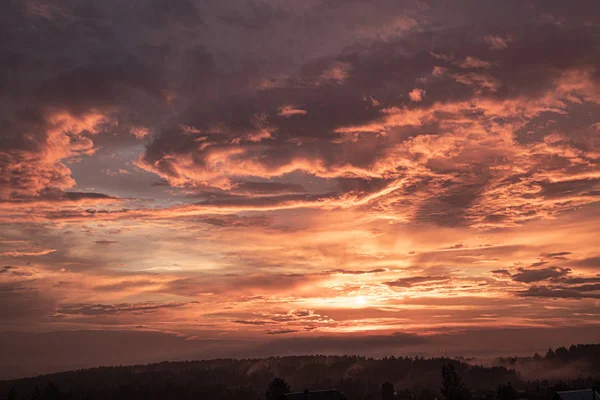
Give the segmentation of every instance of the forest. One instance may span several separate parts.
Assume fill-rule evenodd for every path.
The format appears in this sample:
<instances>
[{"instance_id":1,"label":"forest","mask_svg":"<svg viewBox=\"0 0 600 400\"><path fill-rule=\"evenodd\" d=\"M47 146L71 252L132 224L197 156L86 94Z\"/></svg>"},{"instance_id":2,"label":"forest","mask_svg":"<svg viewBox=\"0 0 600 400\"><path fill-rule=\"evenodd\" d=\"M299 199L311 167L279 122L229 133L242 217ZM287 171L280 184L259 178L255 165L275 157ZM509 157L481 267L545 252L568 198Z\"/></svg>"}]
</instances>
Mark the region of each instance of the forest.
<instances>
[{"instance_id":1,"label":"forest","mask_svg":"<svg viewBox=\"0 0 600 400\"><path fill-rule=\"evenodd\" d=\"M222 359L180 362L166 362L144 365L100 367L0 382L0 399L4 396L9 400L136 400L191 399L275 400L282 392L325 389L338 389L350 400L396 399L401 400L461 400L482 399L515 400L519 399L550 400L557 390L578 389L600 387L600 344L592 345L576 345L548 350L545 355L535 354L529 357L498 358L485 365L466 359L407 357L392 356L378 359L355 356L297 356L256 359Z\"/></svg>"}]
</instances>

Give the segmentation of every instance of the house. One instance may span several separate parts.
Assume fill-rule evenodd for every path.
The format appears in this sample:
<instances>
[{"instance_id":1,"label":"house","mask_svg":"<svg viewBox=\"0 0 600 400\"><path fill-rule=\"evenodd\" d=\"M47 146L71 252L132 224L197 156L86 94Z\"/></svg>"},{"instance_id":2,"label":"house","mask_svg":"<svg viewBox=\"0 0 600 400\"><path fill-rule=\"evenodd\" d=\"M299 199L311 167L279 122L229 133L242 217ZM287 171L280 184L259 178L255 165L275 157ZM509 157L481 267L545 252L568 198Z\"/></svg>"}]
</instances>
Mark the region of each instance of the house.
<instances>
[{"instance_id":1,"label":"house","mask_svg":"<svg viewBox=\"0 0 600 400\"><path fill-rule=\"evenodd\" d=\"M600 395L593 389L583 389L581 390L559 391L554 395L553 400L600 400Z\"/></svg>"},{"instance_id":2,"label":"house","mask_svg":"<svg viewBox=\"0 0 600 400\"><path fill-rule=\"evenodd\" d=\"M303 392L287 393L282 396L280 400L347 400L347 398L340 392L336 390L324 390L312 391L306 390Z\"/></svg>"}]
</instances>

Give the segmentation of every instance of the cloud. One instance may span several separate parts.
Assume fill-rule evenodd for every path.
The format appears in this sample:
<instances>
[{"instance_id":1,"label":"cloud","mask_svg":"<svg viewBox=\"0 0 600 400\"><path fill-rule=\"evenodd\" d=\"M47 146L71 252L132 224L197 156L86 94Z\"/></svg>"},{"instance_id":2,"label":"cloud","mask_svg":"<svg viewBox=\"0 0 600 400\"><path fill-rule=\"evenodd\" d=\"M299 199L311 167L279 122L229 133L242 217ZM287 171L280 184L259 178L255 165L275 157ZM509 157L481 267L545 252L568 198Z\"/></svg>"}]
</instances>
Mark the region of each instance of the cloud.
<instances>
[{"instance_id":1,"label":"cloud","mask_svg":"<svg viewBox=\"0 0 600 400\"><path fill-rule=\"evenodd\" d=\"M539 80L540 88L532 86L518 94L501 90L504 83L515 85L526 79L516 74L500 74L496 71L506 67L505 56L496 55L493 62L496 67L486 72L452 72L454 81L475 91L490 90L499 95L471 99L472 92L459 90L452 100L445 99L445 89L430 100L434 105L412 108L405 104L388 104L381 109L365 107L359 79L367 79L367 64L370 72L377 67L383 70L369 78L384 81L390 74L376 52L339 57L352 67L352 75L338 85L317 89L311 86L290 87L264 90L257 94L255 102L265 104L267 125L277 134L261 141L261 146L242 141L231 145L231 135L242 138L253 128L252 115L259 111L254 106L243 104L247 118L236 121L240 133L228 127L223 138L201 134L195 138L187 136L181 138L182 142L202 139L203 144L198 152L166 150L179 140L175 132L157 139L140 162L143 167L158 173L175 184L194 182L228 188L233 180L250 174L262 178L283 177L298 170L327 179L340 179L351 174L367 179L394 178L428 183L423 187L432 191L423 193L424 198L430 200L429 207L417 214L429 221L445 223L473 223L469 215L477 207L493 203L485 201L493 187L505 186L517 194L526 189L529 196L533 195L530 187L538 179L499 168L484 168L511 154L519 154L527 165L546 152L549 157L552 149L539 147L522 149L508 135L508 131L515 129L544 110L564 108L565 104L556 98L556 107L544 100L536 101L544 96L568 96L556 72L546 71ZM498 204L495 211L488 207L472 217L478 224L503 225L511 223L520 215L524 219L536 217L526 205L506 205ZM326 102L320 107L331 109L329 120L322 120L320 116L324 111L307 100L313 91L322 96L336 98L340 94L357 92L356 98L361 100L361 111L351 103L352 96L344 96L345 108L356 109L356 113L347 113L359 123L339 120L335 103ZM277 99L281 95L297 97L307 113L301 122L291 126L274 116L279 106L271 97ZM374 137L365 133L384 132L403 127L430 125L434 129L443 123L452 132L445 135L418 136L408 141L402 141L402 136ZM476 153L479 141L491 140L485 133L490 129L499 131L498 142L484 148L480 171L467 173L460 162ZM467 216L446 220L446 215L453 215L453 207L444 203L463 205ZM497 117L510 119L515 126L489 126ZM392 53L390 64L403 67L410 61ZM353 154L343 164L331 156L336 148L343 154ZM471 146L461 147L467 132L479 138ZM431 151L430 155L415 162L403 155L421 156L419 150ZM579 201L586 202L592 191L582 193L571 191L568 196L577 195ZM482 67L481 59L469 56L469 68ZM317 63L314 67L307 66L305 75L314 76L320 70ZM370 154L361 152L361 147L379 143ZM414 172L404 174L391 167L399 164ZM302 137L303 132L320 131L319 138ZM540 201L545 198L554 204L555 200L546 196L548 189L538 192ZM452 209L447 214L434 212L437 207ZM447 146L447 153L432 150L439 146ZM451 174L462 173L461 178L453 181ZM503 206L519 212L501 212ZM379 148L389 148L390 152L379 153ZM338 138L340 134L353 134L348 138ZM472 184L463 182L470 174ZM442 196L432 196L433 191L442 192ZM514 49L514 56L525 57ZM473 104L477 112L469 113ZM445 121L439 119L438 115L445 115ZM454 130L465 132L461 137ZM222 111L216 110L211 119ZM266 164L256 160L270 160ZM523 46L534 46L526 41ZM461 179L463 188L457 185Z\"/></svg>"},{"instance_id":2,"label":"cloud","mask_svg":"<svg viewBox=\"0 0 600 400\"><path fill-rule=\"evenodd\" d=\"M596 299L600 299L600 286L595 287L595 291L593 292L579 290L572 288L565 288L560 286L556 287L540 286L534 286L526 290L519 292L518 295L524 297L558 298L563 299L581 299L585 298Z\"/></svg>"},{"instance_id":3,"label":"cloud","mask_svg":"<svg viewBox=\"0 0 600 400\"><path fill-rule=\"evenodd\" d=\"M199 222L219 227L228 227L232 228L236 227L240 228L253 227L264 227L272 224L271 218L259 215L246 217L240 217L236 215L206 215L194 219Z\"/></svg>"},{"instance_id":4,"label":"cloud","mask_svg":"<svg viewBox=\"0 0 600 400\"><path fill-rule=\"evenodd\" d=\"M285 106L281 106L278 111L278 115L284 117L288 118L295 115L306 115L307 111L300 108L296 108L295 106L287 105Z\"/></svg>"},{"instance_id":5,"label":"cloud","mask_svg":"<svg viewBox=\"0 0 600 400\"><path fill-rule=\"evenodd\" d=\"M86 199L116 199L116 197L110 196L106 194L101 193L81 192L65 192L62 194L58 193L59 196L63 196L67 199L76 201Z\"/></svg>"},{"instance_id":6,"label":"cloud","mask_svg":"<svg viewBox=\"0 0 600 400\"><path fill-rule=\"evenodd\" d=\"M272 321L283 323L288 323L292 322L295 323L299 322L304 323L321 323L328 324L332 322L332 319L327 316L318 313L313 310L301 309L292 309L285 313L264 313L263 315L268 317Z\"/></svg>"},{"instance_id":7,"label":"cloud","mask_svg":"<svg viewBox=\"0 0 600 400\"><path fill-rule=\"evenodd\" d=\"M481 68L484 69L488 69L492 67L491 63L480 59L476 57L468 56L463 61L459 63L460 68L469 69L477 69Z\"/></svg>"},{"instance_id":8,"label":"cloud","mask_svg":"<svg viewBox=\"0 0 600 400\"><path fill-rule=\"evenodd\" d=\"M513 40L513 39L512 35L508 35L503 37L501 36L497 36L489 35L484 38L484 39L489 45L491 50L499 50L506 49Z\"/></svg>"},{"instance_id":9,"label":"cloud","mask_svg":"<svg viewBox=\"0 0 600 400\"><path fill-rule=\"evenodd\" d=\"M411 101L415 102L419 102L422 101L426 93L426 91L422 89L418 88L414 88L409 94L409 97Z\"/></svg>"},{"instance_id":10,"label":"cloud","mask_svg":"<svg viewBox=\"0 0 600 400\"><path fill-rule=\"evenodd\" d=\"M588 193L593 196L597 195L593 193L600 187L600 178L595 178L591 179L568 180L559 182L540 182L541 190L540 194L549 198L566 197L570 197L574 195L584 195Z\"/></svg>"},{"instance_id":11,"label":"cloud","mask_svg":"<svg viewBox=\"0 0 600 400\"><path fill-rule=\"evenodd\" d=\"M566 257L567 256L573 254L572 252L568 252L564 251L565 252L560 252L544 253L541 255L545 258L556 259L565 259Z\"/></svg>"},{"instance_id":12,"label":"cloud","mask_svg":"<svg viewBox=\"0 0 600 400\"><path fill-rule=\"evenodd\" d=\"M573 261L572 265L580 267L585 268L597 269L600 265L600 256L592 256L594 257L590 257Z\"/></svg>"},{"instance_id":13,"label":"cloud","mask_svg":"<svg viewBox=\"0 0 600 400\"><path fill-rule=\"evenodd\" d=\"M251 295L256 295L274 293L285 291L289 291L309 284L317 278L312 277L304 274L265 274L248 273L241 275L218 275L214 277L209 276L201 278L188 277L174 280L167 283L160 290L161 293L169 293L193 297L208 293L214 295L227 296L231 299L235 298L239 299ZM237 260L238 263L244 260Z\"/></svg>"},{"instance_id":14,"label":"cloud","mask_svg":"<svg viewBox=\"0 0 600 400\"><path fill-rule=\"evenodd\" d=\"M44 256L52 253L57 251L54 249L40 249L38 250L24 250L10 251L0 252L0 256L5 257L35 257Z\"/></svg>"},{"instance_id":15,"label":"cloud","mask_svg":"<svg viewBox=\"0 0 600 400\"><path fill-rule=\"evenodd\" d=\"M560 278L568 275L572 270L568 268L562 268L553 266L544 268L532 269L518 268L518 272L512 275L512 279L517 282L530 283L556 278Z\"/></svg>"},{"instance_id":16,"label":"cloud","mask_svg":"<svg viewBox=\"0 0 600 400\"><path fill-rule=\"evenodd\" d=\"M349 76L352 68L352 64L347 62L340 61L336 61L323 70L314 84L320 85L332 82L340 84L344 82Z\"/></svg>"},{"instance_id":17,"label":"cloud","mask_svg":"<svg viewBox=\"0 0 600 400\"><path fill-rule=\"evenodd\" d=\"M389 270L382 268L375 268L377 269L363 270L357 270L337 269L325 271L323 273L330 274L354 275L361 275L374 274L387 272Z\"/></svg>"},{"instance_id":18,"label":"cloud","mask_svg":"<svg viewBox=\"0 0 600 400\"><path fill-rule=\"evenodd\" d=\"M299 332L295 330L285 329L281 329L283 330L269 330L265 332L268 335L281 335L293 333Z\"/></svg>"},{"instance_id":19,"label":"cloud","mask_svg":"<svg viewBox=\"0 0 600 400\"><path fill-rule=\"evenodd\" d=\"M269 321L253 320L235 320L231 322L233 322L238 324L249 325L257 325L259 326L272 324L273 323Z\"/></svg>"},{"instance_id":20,"label":"cloud","mask_svg":"<svg viewBox=\"0 0 600 400\"><path fill-rule=\"evenodd\" d=\"M92 288L96 291L111 291L120 292L132 288L137 288L152 287L160 283L160 282L155 281L147 279L141 279L139 280L127 280L116 283L95 286Z\"/></svg>"},{"instance_id":21,"label":"cloud","mask_svg":"<svg viewBox=\"0 0 600 400\"><path fill-rule=\"evenodd\" d=\"M233 190L235 193L258 194L264 195L281 194L302 193L306 193L307 191L302 185L290 183L270 182L241 181L243 182L236 183Z\"/></svg>"},{"instance_id":22,"label":"cloud","mask_svg":"<svg viewBox=\"0 0 600 400\"><path fill-rule=\"evenodd\" d=\"M429 285L430 284L436 285L440 283L446 282L451 278L442 276L413 276L415 277L401 278L389 282L385 282L385 284L392 287L409 288L415 286Z\"/></svg>"},{"instance_id":23,"label":"cloud","mask_svg":"<svg viewBox=\"0 0 600 400\"><path fill-rule=\"evenodd\" d=\"M142 303L131 303L109 304L61 304L56 311L57 314L62 315L72 315L95 316L147 313L155 312L160 310L184 307L191 303L173 302L164 303L150 302L144 302Z\"/></svg>"},{"instance_id":24,"label":"cloud","mask_svg":"<svg viewBox=\"0 0 600 400\"><path fill-rule=\"evenodd\" d=\"M93 243L100 245L107 246L108 246L120 243L118 241L106 240L98 240Z\"/></svg>"},{"instance_id":25,"label":"cloud","mask_svg":"<svg viewBox=\"0 0 600 400\"><path fill-rule=\"evenodd\" d=\"M137 139L141 140L147 137L150 133L148 129L143 127L133 127L131 130L131 134L137 138Z\"/></svg>"},{"instance_id":26,"label":"cloud","mask_svg":"<svg viewBox=\"0 0 600 400\"><path fill-rule=\"evenodd\" d=\"M19 268L11 266L4 266L0 268L0 275L4 275L21 276L29 276L33 275L30 272L24 271Z\"/></svg>"}]
</instances>

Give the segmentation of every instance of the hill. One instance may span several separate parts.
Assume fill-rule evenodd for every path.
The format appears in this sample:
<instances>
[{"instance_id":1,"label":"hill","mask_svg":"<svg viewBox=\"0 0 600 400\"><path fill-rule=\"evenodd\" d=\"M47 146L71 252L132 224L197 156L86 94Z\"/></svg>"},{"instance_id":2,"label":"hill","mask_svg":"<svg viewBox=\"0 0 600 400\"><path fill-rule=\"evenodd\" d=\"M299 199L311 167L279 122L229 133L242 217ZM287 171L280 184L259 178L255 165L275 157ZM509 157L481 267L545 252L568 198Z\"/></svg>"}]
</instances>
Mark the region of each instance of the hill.
<instances>
[{"instance_id":1,"label":"hill","mask_svg":"<svg viewBox=\"0 0 600 400\"><path fill-rule=\"evenodd\" d=\"M276 376L286 380L294 390L326 388L335 388L345 393L350 400L376 399L380 397L380 386L384 381L393 383L398 393L398 398L432 400L439 395L442 365L451 361L475 397L494 399L499 385L510 383L529 398L548 399L558 389L600 386L600 345L579 345L551 350L544 356L504 358L494 360L493 365L477 365L465 359L393 357L377 359L358 356L308 356L276 357L261 359L222 359L184 362L167 362L145 365L103 367L44 375L36 377L0 382L0 397L7 392L11 400L95 400L113 399L144 400L217 398L222 399L256 399L261 397L270 381Z\"/></svg>"}]
</instances>

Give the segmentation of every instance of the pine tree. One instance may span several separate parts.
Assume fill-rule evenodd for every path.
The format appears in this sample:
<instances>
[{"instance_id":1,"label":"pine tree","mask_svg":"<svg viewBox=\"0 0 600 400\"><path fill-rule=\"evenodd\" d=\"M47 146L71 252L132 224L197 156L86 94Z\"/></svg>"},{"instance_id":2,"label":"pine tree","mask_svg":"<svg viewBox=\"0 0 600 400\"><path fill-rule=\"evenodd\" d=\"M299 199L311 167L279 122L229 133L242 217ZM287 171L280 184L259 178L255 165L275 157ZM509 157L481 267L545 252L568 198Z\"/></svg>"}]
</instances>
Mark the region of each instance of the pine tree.
<instances>
[{"instance_id":1,"label":"pine tree","mask_svg":"<svg viewBox=\"0 0 600 400\"><path fill-rule=\"evenodd\" d=\"M440 391L446 400L471 400L471 393L462 380L456 371L454 364L450 363L442 365L442 387Z\"/></svg>"},{"instance_id":2,"label":"pine tree","mask_svg":"<svg viewBox=\"0 0 600 400\"><path fill-rule=\"evenodd\" d=\"M381 399L384 400L393 400L394 398L395 390L393 384L389 382L386 382L381 385Z\"/></svg>"},{"instance_id":3,"label":"pine tree","mask_svg":"<svg viewBox=\"0 0 600 400\"><path fill-rule=\"evenodd\" d=\"M269 385L265 394L267 400L279 400L280 397L286 393L289 393L291 390L289 384L284 380L280 378L274 378Z\"/></svg>"}]
</instances>

